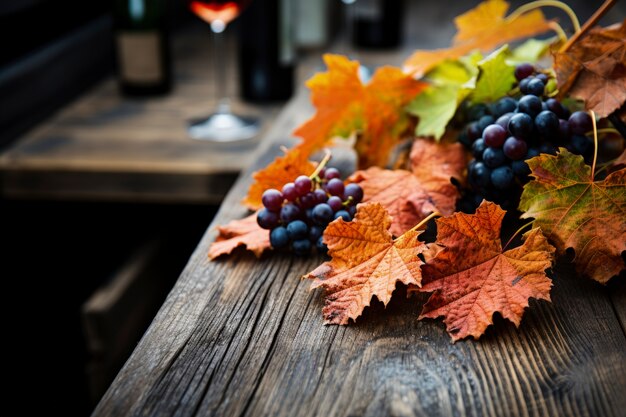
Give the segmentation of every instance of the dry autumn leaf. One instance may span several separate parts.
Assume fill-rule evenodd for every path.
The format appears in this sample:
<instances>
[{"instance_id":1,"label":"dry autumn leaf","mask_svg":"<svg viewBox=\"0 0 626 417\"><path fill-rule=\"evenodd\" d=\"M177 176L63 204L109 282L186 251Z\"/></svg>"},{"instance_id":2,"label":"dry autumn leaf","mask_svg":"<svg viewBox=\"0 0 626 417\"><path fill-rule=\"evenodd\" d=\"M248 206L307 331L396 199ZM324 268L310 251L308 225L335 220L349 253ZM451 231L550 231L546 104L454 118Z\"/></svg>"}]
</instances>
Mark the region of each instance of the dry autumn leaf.
<instances>
[{"instance_id":1,"label":"dry autumn leaf","mask_svg":"<svg viewBox=\"0 0 626 417\"><path fill-rule=\"evenodd\" d=\"M348 180L359 184L364 192L364 202L376 202L382 204L392 217L392 224L390 230L394 236L398 236L411 228L433 212L437 211L444 215L453 214L459 193L451 181L452 176L460 180L465 167L466 157L462 145L458 143L452 144L436 143L431 141L418 139L414 141L410 157L411 161L412 172L404 170L385 170L375 167L362 171L357 171Z\"/></svg>"},{"instance_id":2,"label":"dry autumn leaf","mask_svg":"<svg viewBox=\"0 0 626 417\"><path fill-rule=\"evenodd\" d=\"M549 292L552 284L544 271L551 266L554 250L537 227L525 234L523 244L516 248L503 251L500 238L501 225L505 212L494 203L484 201L474 214L456 213L450 217L437 219L437 244L444 248L422 267L422 292L433 292L423 309L420 318L435 318L443 316L447 331L454 341L470 336L478 339L493 322L493 315L497 312L518 326L530 298L550 300Z\"/></svg>"},{"instance_id":3,"label":"dry autumn leaf","mask_svg":"<svg viewBox=\"0 0 626 417\"><path fill-rule=\"evenodd\" d=\"M621 107L626 100L626 18L621 25L615 25L608 28L594 28L585 36L576 42L565 52L555 54L555 68L560 96L568 95L585 101L585 107L589 110L593 110L600 118L605 117Z\"/></svg>"},{"instance_id":4,"label":"dry autumn leaf","mask_svg":"<svg viewBox=\"0 0 626 417\"><path fill-rule=\"evenodd\" d=\"M389 67L379 68L366 86L361 83L358 74L359 63L343 56L327 54L323 57L329 71L317 74L306 83L311 90L312 101L317 110L312 118L296 129L293 134L303 139L302 146L311 152L319 149L326 145L336 136L346 137L356 131L360 133L355 146L359 158L358 162L360 167L364 168L375 165L382 166L388 162L389 154L409 126L409 119L403 107L416 96L426 85L403 73L399 68Z\"/></svg>"},{"instance_id":5,"label":"dry autumn leaf","mask_svg":"<svg viewBox=\"0 0 626 417\"><path fill-rule=\"evenodd\" d=\"M593 181L591 167L585 165L582 156L575 155L562 148L557 156L543 154L527 161L532 173L533 180L525 185L520 202L520 210L525 211L522 218L534 218L534 224L542 229L546 235L555 245L561 254L569 248L574 248L576 269L580 274L587 275L599 282L605 283L624 268L621 254L626 248L626 168L613 172L602 181Z\"/></svg>"},{"instance_id":6,"label":"dry autumn leaf","mask_svg":"<svg viewBox=\"0 0 626 417\"><path fill-rule=\"evenodd\" d=\"M404 62L405 70L411 73L416 77L420 77L439 63L446 59L456 59L476 49L487 51L510 41L543 33L551 29L550 22L545 19L543 13L536 9L510 17L505 17L509 7L508 3L502 0L488 0L454 19L457 30L452 47L446 49L428 50L418 50Z\"/></svg>"},{"instance_id":7,"label":"dry autumn leaf","mask_svg":"<svg viewBox=\"0 0 626 417\"><path fill-rule=\"evenodd\" d=\"M210 245L208 256L212 260L222 255L229 254L237 247L243 245L248 250L252 252L259 258L265 250L270 248L269 234L268 230L261 229L256 220L257 212L243 219L230 221L227 225L218 227L219 234L215 241Z\"/></svg>"},{"instance_id":8,"label":"dry autumn leaf","mask_svg":"<svg viewBox=\"0 0 626 417\"><path fill-rule=\"evenodd\" d=\"M387 305L398 282L420 286L421 279L420 267L422 262L417 255L427 248L423 242L418 241L419 231L411 230L394 240L388 230L391 224L391 218L382 205L374 203L359 204L354 221L348 222L338 219L329 224L324 234L324 240L328 247L332 260L323 264L304 277L314 279L312 288L324 287L327 293L323 314L327 324L348 324L350 319L354 320L361 315L365 307L369 306L373 295Z\"/></svg>"},{"instance_id":9,"label":"dry autumn leaf","mask_svg":"<svg viewBox=\"0 0 626 417\"><path fill-rule=\"evenodd\" d=\"M308 160L310 154L309 150L299 145L286 152L285 155L277 157L274 161L261 170L255 172L252 176L254 181L250 187L247 195L243 201L244 205L253 210L262 209L262 203L261 198L264 191L271 188L281 190L285 183L292 182L300 175L309 175L315 170L315 164Z\"/></svg>"}]
</instances>

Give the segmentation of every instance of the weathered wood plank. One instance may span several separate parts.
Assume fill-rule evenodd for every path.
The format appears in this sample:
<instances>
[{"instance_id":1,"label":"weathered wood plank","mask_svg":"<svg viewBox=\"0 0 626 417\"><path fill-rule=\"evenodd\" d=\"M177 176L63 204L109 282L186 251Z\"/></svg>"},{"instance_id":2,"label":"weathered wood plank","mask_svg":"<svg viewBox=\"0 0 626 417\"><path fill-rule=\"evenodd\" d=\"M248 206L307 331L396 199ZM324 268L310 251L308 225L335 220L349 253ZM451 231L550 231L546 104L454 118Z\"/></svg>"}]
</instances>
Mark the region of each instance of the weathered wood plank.
<instances>
[{"instance_id":1,"label":"weathered wood plank","mask_svg":"<svg viewBox=\"0 0 626 417\"><path fill-rule=\"evenodd\" d=\"M210 263L206 260L207 247L216 235L212 229L205 236L153 324L93 415L191 416L196 415L251 416L427 415L446 416L620 415L626 404L626 355L624 334L605 290L589 280L577 279L566 266L557 271L552 304L534 301L519 330L502 320L480 342L464 341L452 345L440 322L418 322L419 307L412 301L394 301L385 312L379 304L366 313L364 319L349 327L322 326L321 293L308 291L308 284L298 278L321 261L269 254L261 263L246 253ZM305 95L301 93L276 123L256 165L263 165L278 151L275 143L283 143L284 135L307 114ZM237 183L216 217L214 226L244 215L244 209L237 205L249 183L249 171Z\"/></svg>"}]
</instances>

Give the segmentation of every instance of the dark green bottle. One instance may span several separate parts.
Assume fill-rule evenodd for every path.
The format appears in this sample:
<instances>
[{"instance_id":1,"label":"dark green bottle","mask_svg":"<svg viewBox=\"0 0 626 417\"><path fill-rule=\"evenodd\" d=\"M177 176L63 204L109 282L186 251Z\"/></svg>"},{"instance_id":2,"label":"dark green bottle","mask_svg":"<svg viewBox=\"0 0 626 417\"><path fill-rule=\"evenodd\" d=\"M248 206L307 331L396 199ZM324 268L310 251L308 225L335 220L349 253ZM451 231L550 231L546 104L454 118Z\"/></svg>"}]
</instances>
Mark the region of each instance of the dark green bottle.
<instances>
[{"instance_id":1,"label":"dark green bottle","mask_svg":"<svg viewBox=\"0 0 626 417\"><path fill-rule=\"evenodd\" d=\"M120 88L123 94L131 96L144 96L164 94L171 90L172 78L169 38L168 0L115 0L114 7L115 42L117 57L117 71Z\"/></svg>"}]
</instances>

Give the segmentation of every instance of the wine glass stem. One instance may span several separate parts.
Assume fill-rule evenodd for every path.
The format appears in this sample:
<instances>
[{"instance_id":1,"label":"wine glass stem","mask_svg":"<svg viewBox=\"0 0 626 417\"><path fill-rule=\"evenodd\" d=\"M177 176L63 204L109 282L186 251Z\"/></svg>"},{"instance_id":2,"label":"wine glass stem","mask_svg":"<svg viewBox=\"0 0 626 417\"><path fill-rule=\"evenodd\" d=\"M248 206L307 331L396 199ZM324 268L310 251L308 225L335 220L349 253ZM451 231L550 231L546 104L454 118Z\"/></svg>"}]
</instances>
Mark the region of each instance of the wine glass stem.
<instances>
[{"instance_id":1,"label":"wine glass stem","mask_svg":"<svg viewBox=\"0 0 626 417\"><path fill-rule=\"evenodd\" d=\"M223 33L212 31L214 53L213 54L214 75L216 86L217 107L216 112L222 114L230 113L230 101L227 93L226 76L226 60L223 37Z\"/></svg>"}]
</instances>

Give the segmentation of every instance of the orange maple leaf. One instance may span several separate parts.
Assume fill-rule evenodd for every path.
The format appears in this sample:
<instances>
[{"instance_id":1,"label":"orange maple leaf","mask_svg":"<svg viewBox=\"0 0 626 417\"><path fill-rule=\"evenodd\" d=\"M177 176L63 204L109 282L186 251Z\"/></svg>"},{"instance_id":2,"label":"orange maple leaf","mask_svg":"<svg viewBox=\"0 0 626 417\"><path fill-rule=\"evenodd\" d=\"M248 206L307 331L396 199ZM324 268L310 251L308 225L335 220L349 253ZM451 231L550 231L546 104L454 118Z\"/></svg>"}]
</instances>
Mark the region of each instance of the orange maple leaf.
<instances>
[{"instance_id":1,"label":"orange maple leaf","mask_svg":"<svg viewBox=\"0 0 626 417\"><path fill-rule=\"evenodd\" d=\"M578 41L566 52L555 54L555 69L560 96L564 96L567 92L571 96L585 101L585 106L588 110L592 110L600 117L605 117L621 107L626 100L626 18L620 26L612 26L608 28L594 28L584 37Z\"/></svg>"},{"instance_id":2,"label":"orange maple leaf","mask_svg":"<svg viewBox=\"0 0 626 417\"><path fill-rule=\"evenodd\" d=\"M621 255L626 249L626 168L610 173L603 181L593 181L591 167L585 164L582 156L572 154L561 147L560 152L555 156L543 154L527 161L534 179L524 186L519 207L524 213L521 218L534 218L534 224L542 229L561 254L569 248L574 248L576 269L580 274L587 275L598 282L605 283L625 267Z\"/></svg>"},{"instance_id":3,"label":"orange maple leaf","mask_svg":"<svg viewBox=\"0 0 626 417\"><path fill-rule=\"evenodd\" d=\"M422 267L422 288L418 291L433 292L423 309L419 319L443 317L448 332L454 341L470 336L478 339L493 322L493 314L497 312L518 326L530 298L550 300L551 281L544 272L551 266L554 250L537 227L524 235L524 243L519 247L503 251L500 239L501 225L505 211L493 203L484 201L474 214L456 213L450 217L437 219L437 244L444 248Z\"/></svg>"},{"instance_id":4,"label":"orange maple leaf","mask_svg":"<svg viewBox=\"0 0 626 417\"><path fill-rule=\"evenodd\" d=\"M359 184L364 192L364 202L379 202L393 218L390 230L394 236L398 236L410 229L430 214L437 211L444 215L448 215L454 212L456 200L459 195L457 188L450 181L452 177L460 179L465 168L466 156L461 143L452 144L436 143L432 141L417 139L414 143L410 156L411 160L412 172L404 170L385 170L375 167L362 171L357 171L348 180Z\"/></svg>"},{"instance_id":5,"label":"orange maple leaf","mask_svg":"<svg viewBox=\"0 0 626 417\"><path fill-rule=\"evenodd\" d=\"M348 324L350 319L356 320L370 303L374 295L382 302L387 305L398 282L420 286L421 280L420 266L422 262L417 255L427 248L425 244L416 239L421 232L411 230L394 240L388 230L392 220L382 205L375 203L364 203L359 205L354 220L349 222L338 219L329 224L324 234L324 240L328 247L332 260L323 264L304 277L314 279L312 288L324 287L327 293L323 313L327 324Z\"/></svg>"},{"instance_id":6,"label":"orange maple leaf","mask_svg":"<svg viewBox=\"0 0 626 417\"><path fill-rule=\"evenodd\" d=\"M259 258L265 250L270 248L269 234L268 230L262 229L256 222L257 213L253 214L240 220L233 220L226 225L218 227L219 234L215 241L210 245L208 256L212 260L222 255L229 254L237 247L243 245L247 250L251 251Z\"/></svg>"},{"instance_id":7,"label":"orange maple leaf","mask_svg":"<svg viewBox=\"0 0 626 417\"><path fill-rule=\"evenodd\" d=\"M536 9L513 16L505 17L509 4L502 0L489 0L481 3L476 7L454 19L457 30L452 47L445 49L429 50L418 50L405 61L404 65L406 70L415 76L420 77L439 63L446 59L455 59L477 49L487 51L507 42L545 32L551 29L551 23L546 20L542 12Z\"/></svg>"},{"instance_id":8,"label":"orange maple leaf","mask_svg":"<svg viewBox=\"0 0 626 417\"><path fill-rule=\"evenodd\" d=\"M246 196L243 201L244 205L253 210L262 209L262 203L261 198L264 191L271 188L281 190L284 185L289 182L293 182L299 175L309 175L315 170L315 164L308 160L310 153L309 149L304 148L302 143L286 152L285 155L275 158L275 160L264 168L252 174L254 182L251 185Z\"/></svg>"},{"instance_id":9,"label":"orange maple leaf","mask_svg":"<svg viewBox=\"0 0 626 417\"><path fill-rule=\"evenodd\" d=\"M302 145L312 152L325 146L336 136L346 137L356 131L360 133L355 147L358 154L360 167L381 166L387 164L390 152L408 128L409 119L403 107L425 88L426 84L415 80L397 68L391 67L378 68L370 82L364 85L360 80L358 74L359 63L343 56L326 54L324 60L328 68L327 72L317 74L306 83L311 90L312 101L317 110L313 117L295 130L293 134L303 139Z\"/></svg>"}]
</instances>

